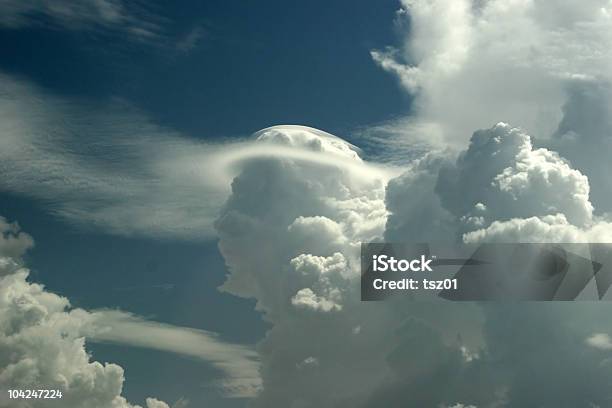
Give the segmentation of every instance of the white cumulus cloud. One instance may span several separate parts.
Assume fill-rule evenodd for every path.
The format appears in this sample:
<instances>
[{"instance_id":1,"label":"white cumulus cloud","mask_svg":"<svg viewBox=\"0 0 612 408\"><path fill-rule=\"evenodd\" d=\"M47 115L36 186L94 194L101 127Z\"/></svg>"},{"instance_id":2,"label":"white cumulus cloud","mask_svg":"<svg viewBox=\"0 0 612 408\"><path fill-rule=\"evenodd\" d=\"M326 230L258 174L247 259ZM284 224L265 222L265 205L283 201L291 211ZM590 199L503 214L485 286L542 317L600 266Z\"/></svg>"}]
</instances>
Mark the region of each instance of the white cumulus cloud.
<instances>
[{"instance_id":1,"label":"white cumulus cloud","mask_svg":"<svg viewBox=\"0 0 612 408\"><path fill-rule=\"evenodd\" d=\"M386 178L365 177L345 171L341 165L329 166L314 162L304 162L288 157L260 157L245 165L232 184L232 192L216 224L220 238L219 245L230 273L223 289L237 295L254 299L272 328L259 346L262 363L263 390L254 401L255 406L335 407L344 404L365 404L396 372L386 361L396 344L404 340L404 333L394 333L405 319L397 319L397 306L382 302L359 302L360 242L383 239L388 213L384 202ZM447 364L464 364L460 348L452 345L459 331L473 343L478 343L475 327L480 319L478 311L471 307L441 316L429 308L415 307L405 311L411 317L436 316L435 328L424 327L431 336L431 353L421 355L422 365L408 369L410 376L426 375L432 370L444 371ZM451 343L446 353L437 349L438 345L444 350L446 340ZM314 355L318 364L305 364ZM421 393L424 403L433 401ZM351 148L348 143L338 154ZM279 141L291 136L283 136L275 136ZM435 368L426 368L426 360ZM355 163L363 161L354 156Z\"/></svg>"},{"instance_id":2,"label":"white cumulus cloud","mask_svg":"<svg viewBox=\"0 0 612 408\"><path fill-rule=\"evenodd\" d=\"M586 343L590 346L602 350L612 350L612 340L608 334L602 333L596 333L586 339Z\"/></svg>"},{"instance_id":3,"label":"white cumulus cloud","mask_svg":"<svg viewBox=\"0 0 612 408\"><path fill-rule=\"evenodd\" d=\"M460 147L475 129L486 128L499 121L504 121L520 127L537 137L549 137L554 133L563 114L561 109L567 99L569 83L577 79L595 80L607 82L611 79L612 57L608 51L612 46L611 26L612 6L607 0L559 1L490 0L486 1L458 0L402 0L401 4L404 11L396 16L403 38L400 46L372 52L373 59L384 69L396 75L405 89L415 97L410 128L403 131L408 137L420 139L419 129L429 128L428 137Z\"/></svg>"},{"instance_id":4,"label":"white cumulus cloud","mask_svg":"<svg viewBox=\"0 0 612 408\"><path fill-rule=\"evenodd\" d=\"M0 387L2 391L0 406L11 407L59 407L82 408L93 406L103 408L135 408L121 394L124 381L124 370L116 364L92 361L85 347L85 340L80 330L90 319L88 312L78 309L69 310L69 303L67 299L45 291L43 286L27 282L28 271L7 258L0 258L0 319ZM17 402L8 400L7 389L41 389L57 389L63 393L61 400L24 400ZM147 400L147 408L168 408L167 404L153 400Z\"/></svg>"},{"instance_id":5,"label":"white cumulus cloud","mask_svg":"<svg viewBox=\"0 0 612 408\"><path fill-rule=\"evenodd\" d=\"M257 354L250 347L225 343L212 333L150 321L121 311L89 311L72 307L68 299L48 291L42 285L28 281L29 272L20 258L33 241L30 236L20 231L16 223L8 223L1 217L3 231L0 235L0 391L0 407L16 407L123 408L138 408L123 397L124 369L116 364L95 362L86 349L86 341L109 342L164 351L197 358L220 369L218 386L228 397L253 397L260 389L259 364ZM61 399L9 401L7 389L58 389L63 394ZM149 397L146 401L146 408L169 408L165 402Z\"/></svg>"}]
</instances>

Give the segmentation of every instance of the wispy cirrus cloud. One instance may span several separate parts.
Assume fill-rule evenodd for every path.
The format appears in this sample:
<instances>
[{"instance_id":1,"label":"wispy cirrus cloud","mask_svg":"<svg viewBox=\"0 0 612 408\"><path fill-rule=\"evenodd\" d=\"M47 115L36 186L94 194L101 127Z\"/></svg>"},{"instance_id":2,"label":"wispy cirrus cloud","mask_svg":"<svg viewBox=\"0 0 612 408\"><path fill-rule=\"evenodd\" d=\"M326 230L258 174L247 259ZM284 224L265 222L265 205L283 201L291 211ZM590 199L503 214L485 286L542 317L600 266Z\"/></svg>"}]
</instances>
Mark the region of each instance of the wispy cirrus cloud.
<instances>
[{"instance_id":1,"label":"wispy cirrus cloud","mask_svg":"<svg viewBox=\"0 0 612 408\"><path fill-rule=\"evenodd\" d=\"M122 0L62 0L58 1L50 0L24 1L14 0L0 1L0 27L7 29L19 29L32 26L45 26L58 27L69 30L89 31L94 30L108 30L126 34L135 39L144 40L150 40L160 36L163 31L163 18L134 3L129 3Z\"/></svg>"},{"instance_id":2,"label":"wispy cirrus cloud","mask_svg":"<svg viewBox=\"0 0 612 408\"><path fill-rule=\"evenodd\" d=\"M176 41L176 48L180 53L187 54L194 50L199 44L206 36L206 30L203 25L196 25L189 30L184 36Z\"/></svg>"},{"instance_id":3,"label":"wispy cirrus cloud","mask_svg":"<svg viewBox=\"0 0 612 408\"><path fill-rule=\"evenodd\" d=\"M96 105L63 99L48 94L29 83L0 75L0 154L0 190L28 196L42 201L46 210L71 221L119 234L127 235L136 233L158 236L202 237L210 235L212 222L229 189L229 180L217 171L215 155L224 145L210 146L156 125L143 115L123 102Z\"/></svg>"},{"instance_id":4,"label":"wispy cirrus cloud","mask_svg":"<svg viewBox=\"0 0 612 408\"><path fill-rule=\"evenodd\" d=\"M180 327L148 320L121 311L93 311L91 323L84 331L88 339L92 341L118 344L169 352L200 360L211 364L223 373L223 378L216 383L227 397L243 398L254 397L259 391L261 387L261 380L259 374L259 356L253 348L243 345L229 343L221 340L217 334L192 328Z\"/></svg>"},{"instance_id":5,"label":"wispy cirrus cloud","mask_svg":"<svg viewBox=\"0 0 612 408\"><path fill-rule=\"evenodd\" d=\"M196 240L207 239L215 235L213 224L231 191L231 181L245 163L259 157L283 157L340 168L365 178L390 178L397 170L352 159L349 151L343 151L335 137L323 132L296 126L282 127L294 136L293 140L277 137L274 129L250 137L212 143L185 136L173 130L155 124L149 117L123 101L100 103L68 99L52 95L32 84L0 73L0 191L9 192L40 200L45 210L80 226L122 235L136 235Z\"/></svg>"}]
</instances>

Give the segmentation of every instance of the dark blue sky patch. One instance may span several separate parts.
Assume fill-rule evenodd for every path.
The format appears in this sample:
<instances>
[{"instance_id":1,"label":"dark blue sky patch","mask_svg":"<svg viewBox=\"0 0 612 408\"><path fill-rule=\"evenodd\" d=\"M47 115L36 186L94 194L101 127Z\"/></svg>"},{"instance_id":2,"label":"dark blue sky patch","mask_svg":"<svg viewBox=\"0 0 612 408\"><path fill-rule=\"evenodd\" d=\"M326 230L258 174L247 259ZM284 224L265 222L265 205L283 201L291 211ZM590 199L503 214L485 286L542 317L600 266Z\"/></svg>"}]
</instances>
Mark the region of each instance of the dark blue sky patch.
<instances>
[{"instance_id":1,"label":"dark blue sky patch","mask_svg":"<svg viewBox=\"0 0 612 408\"><path fill-rule=\"evenodd\" d=\"M124 32L98 29L87 31L69 31L42 27L0 31L0 46L3 50L0 66L2 70L27 77L54 93L100 99L114 97L126 99L147 112L160 123L198 137L243 136L262 128L277 124L304 124L347 135L354 128L393 117L406 111L409 102L396 85L395 80L378 68L371 59L368 51L396 41L391 23L398 4L394 1L372 3L364 1L312 2L297 3L269 2L264 6L254 2L217 1L158 5L154 7L158 14L164 15L163 36L149 41L138 41ZM197 36L186 50L185 43L195 31Z\"/></svg>"}]
</instances>

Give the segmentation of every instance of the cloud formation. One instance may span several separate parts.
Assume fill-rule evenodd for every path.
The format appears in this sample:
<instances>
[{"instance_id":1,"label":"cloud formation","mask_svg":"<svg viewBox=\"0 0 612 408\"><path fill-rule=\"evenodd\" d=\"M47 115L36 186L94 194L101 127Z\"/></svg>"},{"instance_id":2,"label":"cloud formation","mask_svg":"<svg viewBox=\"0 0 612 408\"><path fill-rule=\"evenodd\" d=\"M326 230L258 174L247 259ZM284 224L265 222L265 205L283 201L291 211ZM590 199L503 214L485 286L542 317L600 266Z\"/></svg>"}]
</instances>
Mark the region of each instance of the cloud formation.
<instances>
[{"instance_id":1,"label":"cloud formation","mask_svg":"<svg viewBox=\"0 0 612 408\"><path fill-rule=\"evenodd\" d=\"M552 215L561 213L568 222L579 227L590 225L593 221L593 207L589 199L590 188L587 177L554 152L544 148L534 149L532 144L531 137L520 130L501 123L490 129L475 132L466 151L460 154L455 163L441 167L435 189L444 207L458 218L466 231L488 226L492 221L502 221L515 218Z\"/></svg>"},{"instance_id":2,"label":"cloud formation","mask_svg":"<svg viewBox=\"0 0 612 408\"><path fill-rule=\"evenodd\" d=\"M265 129L251 138L214 143L205 143L154 124L149 118L124 102L97 104L54 96L27 82L0 73L0 170L4 176L0 179L0 190L19 194L42 201L46 210L77 225L123 235L138 235L195 240L210 239L214 234L213 223L229 193L231 181L245 163L256 157L280 156L308 162L339 165L346 171L368 178L391 178L395 172L385 167L354 160L354 147L345 147L337 142L336 137L320 131L298 126L279 127L289 139L279 141L276 128Z\"/></svg>"},{"instance_id":3,"label":"cloud formation","mask_svg":"<svg viewBox=\"0 0 612 408\"><path fill-rule=\"evenodd\" d=\"M81 329L83 334L91 341L112 343L164 351L198 359L211 364L222 372L223 378L217 382L224 395L234 398L255 397L261 386L258 357L255 351L246 346L231 344L223 341L214 333L183 327L179 327L147 320L124 312L114 311L97 311L91 313L89 325Z\"/></svg>"},{"instance_id":4,"label":"cloud formation","mask_svg":"<svg viewBox=\"0 0 612 408\"><path fill-rule=\"evenodd\" d=\"M551 149L557 151L579 169L588 176L591 185L590 198L594 205L596 213L600 215L612 211L612 185L609 181L607 176L612 170L609 154L612 149L612 87L609 81L587 80L575 80L568 85L568 97L562 108L563 117L551 139L541 142Z\"/></svg>"},{"instance_id":5,"label":"cloud formation","mask_svg":"<svg viewBox=\"0 0 612 408\"><path fill-rule=\"evenodd\" d=\"M602 350L612 350L612 341L609 335L604 333L596 333L586 339L586 343L590 346Z\"/></svg>"},{"instance_id":6,"label":"cloud formation","mask_svg":"<svg viewBox=\"0 0 612 408\"><path fill-rule=\"evenodd\" d=\"M396 23L404 36L402 46L372 51L373 58L384 69L397 75L402 85L414 98L411 115L391 126L404 140L423 141L426 134L431 146L428 158L412 163L413 170L388 184L387 201L391 213L387 233L432 231L419 225L434 226L442 235L455 228L469 240L555 239L555 234L577 241L609 239L608 213L612 207L610 184L605 177L611 170L607 156L611 147L610 106L610 70L611 4L602 0L553 4L537 1L494 0L484 2L436 0L432 1L403 1ZM416 187L421 186L420 196L426 196L431 178L437 178L436 194L428 199L432 206L419 205ZM471 136L468 149L460 154L468 136L476 129L484 129ZM441 142L451 147L450 151L439 150ZM511 124L490 126L502 120ZM423 218L412 217L420 209ZM395 203L404 198L404 204Z\"/></svg>"},{"instance_id":7,"label":"cloud formation","mask_svg":"<svg viewBox=\"0 0 612 408\"><path fill-rule=\"evenodd\" d=\"M602 335L591 341L588 337L612 323L605 315L605 305L497 305L454 303L422 304L405 299L365 303L359 301L359 242L385 239L401 241L462 239L469 242L500 241L592 242L608 240L610 223L594 214L587 177L552 150L534 147L532 138L523 131L502 123L474 133L470 145L460 154L434 152L414 162L403 175L388 181L362 179L340 169L296 161L290 157L263 157L252 160L232 182L232 192L216 224L220 238L219 245L230 272L223 289L237 295L254 299L272 327L258 348L262 361L263 390L254 401L254 406L331 407L379 407L409 401L419 406L474 406L479 407L550 406L604 404L612 395L605 384L612 379L612 371L599 363ZM588 383L574 381L575 376L593 379ZM527 381L535 369L538 381Z\"/></svg>"},{"instance_id":8,"label":"cloud formation","mask_svg":"<svg viewBox=\"0 0 612 408\"><path fill-rule=\"evenodd\" d=\"M11 228L12 236L0 235L0 387L2 391L0 398L0 407L26 407L49 406L82 408L94 406L102 408L136 408L121 395L124 378L123 370L119 365L91 361L85 347L85 340L79 329L91 319L89 313L80 309L69 310L69 303L67 299L46 291L41 285L27 282L28 270L21 265L18 258L24 251L16 252L14 243L17 236L28 243L32 241L13 224ZM8 400L7 389L40 389L57 389L63 392L62 400ZM168 404L152 399L147 399L147 408L168 408Z\"/></svg>"},{"instance_id":9,"label":"cloud formation","mask_svg":"<svg viewBox=\"0 0 612 408\"><path fill-rule=\"evenodd\" d=\"M265 129L246 142L206 146L150 124L143 115L129 113L116 129L94 114L10 78L4 83L11 97L0 100L2 134L0 167L7 176L0 183L2 189L48 201L58 216L116 233L194 238L212 235L213 220L229 273L223 291L253 299L272 327L259 347L263 388L252 403L256 407L379 407L410 401L417 406L476 407L604 407L612 398L612 373L600 354L608 349L609 312L602 304L542 305L421 304L403 300L365 304L359 301L359 243L366 241L463 240L467 242L506 241L610 241L609 150L610 15L611 3L598 0L552 4L541 1L503 0L472 2L465 0L405 0L398 19L411 19L404 46L371 53L375 61L396 75L414 98L414 109L402 133L402 146L418 141L418 151L403 173L362 160L356 147L322 131L290 125ZM95 332L99 339L162 349L207 358L218 344L199 344L210 340L207 333L170 329L124 315L101 314L124 331ZM228 372L253 369L251 353L241 348L228 349L243 357L240 366L215 364ZM127 334L133 329L155 333L165 340L153 346ZM103 135L84 152L70 133ZM185 336L187 347L173 347L175 336ZM67 120L77 127L54 126ZM116 385L110 395L119 399Z\"/></svg>"},{"instance_id":10,"label":"cloud formation","mask_svg":"<svg viewBox=\"0 0 612 408\"><path fill-rule=\"evenodd\" d=\"M16 223L9 224L2 218L0 240L0 390L0 407L26 407L51 406L75 408L138 408L123 397L124 369L116 364L93 361L86 349L86 341L110 342L118 344L159 350L199 359L219 369L221 373L218 386L228 397L253 397L260 388L258 359L254 351L245 346L227 344L212 333L150 321L119 311L88 311L72 307L67 299L48 291L41 285L27 281L29 273L20 258L33 241L30 236L20 231ZM59 400L8 400L7 389L42 389L59 389L63 395ZM146 398L146 408L168 408L167 404L154 398Z\"/></svg>"},{"instance_id":11,"label":"cloud formation","mask_svg":"<svg viewBox=\"0 0 612 408\"><path fill-rule=\"evenodd\" d=\"M393 133L393 140L384 146L417 146L404 174L368 188L369 196L343 172L321 171L314 162L305 167L288 157L253 161L233 181L232 192L216 225L229 274L224 290L253 299L273 326L260 346L264 387L254 406L331 407L363 407L392 406L409 401L416 406L476 407L569 406L582 407L605 406L612 396L606 384L612 377L608 366L600 364L605 339L601 334L612 324L603 304L529 305L443 304L433 306L401 301L362 305L359 300L357 246L365 237L347 228L346 215L335 210L338 191L361 205L354 215L375 225L369 240L408 241L609 242L612 229L606 210L610 204L604 184L608 136L606 83L609 79L609 53L599 49L593 38L608 42L608 2L566 3L553 7L543 2L493 0L487 1L406 1L398 18L411 20L404 47L373 52L374 59L385 69L397 74L403 86L415 97L412 115L397 123L405 129L382 129L380 134ZM363 211L381 208L367 217ZM359 383L358 393L347 391Z\"/></svg>"},{"instance_id":12,"label":"cloud formation","mask_svg":"<svg viewBox=\"0 0 612 408\"><path fill-rule=\"evenodd\" d=\"M232 192L216 224L220 238L219 246L231 274L222 289L234 294L255 299L264 316L273 326L259 346L262 363L263 390L253 402L256 407L307 407L380 406L380 400L374 399L387 383L399 384L399 375L409 378L426 377L438 368L442 373L449 364L462 364L463 358L456 334L461 331L471 346L477 343L481 315L472 307L444 314L422 307L406 308L386 302L364 303L359 301L359 243L383 239L387 222L384 178L363 178L338 166L322 166L318 163L297 161L290 157L262 158L252 160L232 182ZM409 374L400 367L388 365L390 355L406 336L411 337L415 326L431 335L432 353L421 354L422 363ZM449 394L432 398L412 385L408 387L425 403L454 403ZM398 333L398 328L406 319L410 328Z\"/></svg>"},{"instance_id":13,"label":"cloud formation","mask_svg":"<svg viewBox=\"0 0 612 408\"><path fill-rule=\"evenodd\" d=\"M0 255L11 258L19 259L26 251L34 246L34 241L30 235L20 230L19 224L15 222L9 223L5 218L0 216Z\"/></svg>"},{"instance_id":14,"label":"cloud formation","mask_svg":"<svg viewBox=\"0 0 612 408\"><path fill-rule=\"evenodd\" d=\"M427 129L427 138L461 147L474 130L489 127L500 120L512 124L539 138L549 138L555 131L563 114L561 109L568 97L570 83L577 80L607 82L611 79L612 58L608 51L612 45L610 23L612 7L607 0L548 2L542 1L504 0L475 1L469 0L401 0L402 13L398 13L396 22L403 36L401 46L372 51L372 58L384 69L396 75L405 89L414 96L410 127L403 130L407 137L420 138L419 129Z\"/></svg>"}]
</instances>

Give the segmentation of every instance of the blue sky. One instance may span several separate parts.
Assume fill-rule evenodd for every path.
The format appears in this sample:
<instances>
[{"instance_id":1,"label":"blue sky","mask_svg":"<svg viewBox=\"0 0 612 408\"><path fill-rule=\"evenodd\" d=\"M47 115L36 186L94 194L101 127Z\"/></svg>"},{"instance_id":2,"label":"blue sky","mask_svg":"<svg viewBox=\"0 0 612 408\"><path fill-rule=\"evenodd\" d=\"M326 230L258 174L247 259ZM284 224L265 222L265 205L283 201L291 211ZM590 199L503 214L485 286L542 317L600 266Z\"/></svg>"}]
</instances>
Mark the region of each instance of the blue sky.
<instances>
[{"instance_id":1,"label":"blue sky","mask_svg":"<svg viewBox=\"0 0 612 408\"><path fill-rule=\"evenodd\" d=\"M160 38L145 42L105 27L74 30L60 25L47 15L33 16L44 23L0 29L1 71L35 84L48 93L89 103L103 103L116 100L127 102L158 124L197 139L242 137L267 126L284 123L309 125L347 136L356 129L404 114L410 102L397 86L397 81L374 65L368 50L395 41L398 34L391 23L398 5L395 1L376 2L356 1L280 3L276 2L196 1L148 3L146 8L159 22ZM18 220L23 230L35 237L36 247L26 255L32 279L45 284L48 289L69 298L74 306L90 309L118 308L163 322L214 331L233 343L256 344L268 328L254 308L254 302L218 292L217 287L223 282L226 271L215 240L194 243L177 240L117 236L69 224L45 211L42 202L3 192L0 196L0 214L10 220ZM115 362L126 368L125 394L129 400L142 401L155 388L158 398L171 402L187 396L194 406L244 406L244 400L223 398L208 382L218 377L218 372L203 363L165 353L127 347L91 343L88 348L97 360Z\"/></svg>"},{"instance_id":2,"label":"blue sky","mask_svg":"<svg viewBox=\"0 0 612 408\"><path fill-rule=\"evenodd\" d=\"M606 407L612 399L610 360L612 329L608 303L482 304L462 303L360 302L360 245L364 242L612 242L612 186L609 182L612 121L612 4L607 0L544 1L490 0L432 0L301 2L150 2L119 0L3 0L0 7L0 346L0 407L6 406L6 388L65 387L67 397L54 405L71 408L165 408L206 407L302 408L379 407L381 395L389 405L445 408L524 407Z\"/></svg>"},{"instance_id":3,"label":"blue sky","mask_svg":"<svg viewBox=\"0 0 612 408\"><path fill-rule=\"evenodd\" d=\"M124 98L148 113L159 123L200 138L227 137L249 134L256 130L276 124L303 124L325 129L336 134L348 133L355 128L387 119L405 113L408 101L394 81L374 64L369 54L370 49L384 46L398 39L392 23L398 4L393 1L372 3L367 1L302 2L289 5L281 1L262 4L252 2L212 1L150 4L146 7L165 19L160 23L163 37L146 43L104 30L89 32L33 27L17 30L3 30L0 40L3 56L0 67L6 72L22 75L56 93L95 99ZM188 49L181 50L181 45L193 32L197 33Z\"/></svg>"}]
</instances>

